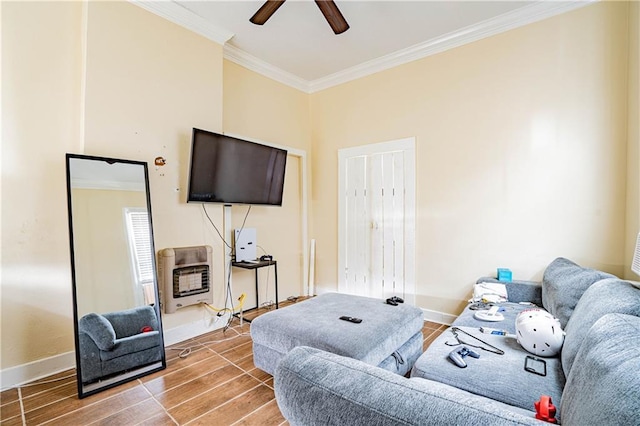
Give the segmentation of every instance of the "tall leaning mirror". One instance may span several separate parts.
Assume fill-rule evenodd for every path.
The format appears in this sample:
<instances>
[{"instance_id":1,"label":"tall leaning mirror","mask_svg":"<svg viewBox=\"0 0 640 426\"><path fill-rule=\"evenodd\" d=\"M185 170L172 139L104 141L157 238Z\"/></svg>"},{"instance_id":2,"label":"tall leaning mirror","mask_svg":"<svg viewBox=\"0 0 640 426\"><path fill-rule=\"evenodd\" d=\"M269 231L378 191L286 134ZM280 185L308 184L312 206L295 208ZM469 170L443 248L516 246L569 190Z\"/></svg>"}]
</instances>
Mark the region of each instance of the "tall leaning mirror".
<instances>
[{"instance_id":1,"label":"tall leaning mirror","mask_svg":"<svg viewBox=\"0 0 640 426\"><path fill-rule=\"evenodd\" d=\"M73 286L74 318L78 394L80 398L162 369L166 368L155 263L147 164L142 162L73 154L66 154L66 163L71 260Z\"/></svg>"}]
</instances>

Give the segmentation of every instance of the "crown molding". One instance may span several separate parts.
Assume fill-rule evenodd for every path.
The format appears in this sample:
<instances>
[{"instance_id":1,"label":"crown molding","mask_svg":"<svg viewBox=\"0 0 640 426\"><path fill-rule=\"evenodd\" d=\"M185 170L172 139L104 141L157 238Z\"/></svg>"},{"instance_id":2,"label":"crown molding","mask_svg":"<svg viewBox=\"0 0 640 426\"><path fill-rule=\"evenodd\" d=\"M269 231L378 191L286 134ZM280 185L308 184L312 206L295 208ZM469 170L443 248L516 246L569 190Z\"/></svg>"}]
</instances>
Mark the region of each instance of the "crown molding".
<instances>
[{"instance_id":1,"label":"crown molding","mask_svg":"<svg viewBox=\"0 0 640 426\"><path fill-rule=\"evenodd\" d=\"M110 190L123 191L146 192L145 182L130 182L110 180L82 179L75 178L71 180L71 187L74 189L87 189Z\"/></svg>"},{"instance_id":2,"label":"crown molding","mask_svg":"<svg viewBox=\"0 0 640 426\"><path fill-rule=\"evenodd\" d=\"M307 93L310 93L310 85L308 81L293 74L289 73L238 48L229 44L225 44L223 52L224 58L255 72L282 83Z\"/></svg>"},{"instance_id":3,"label":"crown molding","mask_svg":"<svg viewBox=\"0 0 640 426\"><path fill-rule=\"evenodd\" d=\"M200 16L172 1L129 0L129 2L172 22L183 27L219 44L223 45L235 35L228 31L213 25Z\"/></svg>"},{"instance_id":4,"label":"crown molding","mask_svg":"<svg viewBox=\"0 0 640 426\"><path fill-rule=\"evenodd\" d=\"M234 34L215 26L191 11L172 1L128 0L132 3L224 46L223 51L224 58L255 72L304 92L313 93L404 64L473 42L580 8L601 0L580 0L564 1L542 0L522 8L418 44L315 80L309 81L294 75L253 56L234 46L227 44Z\"/></svg>"},{"instance_id":5,"label":"crown molding","mask_svg":"<svg viewBox=\"0 0 640 426\"><path fill-rule=\"evenodd\" d=\"M568 12L599 1L600 0L577 0L569 2L543 1L501 15L424 42L395 52L391 54L369 61L319 79L309 82L309 94L404 64L495 35L554 16Z\"/></svg>"}]
</instances>

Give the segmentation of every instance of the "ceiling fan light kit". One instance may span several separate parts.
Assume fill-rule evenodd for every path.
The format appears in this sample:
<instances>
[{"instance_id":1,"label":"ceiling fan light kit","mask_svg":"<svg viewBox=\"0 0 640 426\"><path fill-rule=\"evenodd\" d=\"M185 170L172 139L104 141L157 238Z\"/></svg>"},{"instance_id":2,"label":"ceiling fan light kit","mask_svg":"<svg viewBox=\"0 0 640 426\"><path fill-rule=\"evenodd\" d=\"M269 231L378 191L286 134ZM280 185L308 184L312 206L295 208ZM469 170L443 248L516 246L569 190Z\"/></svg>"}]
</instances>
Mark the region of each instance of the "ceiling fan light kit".
<instances>
[{"instance_id":1,"label":"ceiling fan light kit","mask_svg":"<svg viewBox=\"0 0 640 426\"><path fill-rule=\"evenodd\" d=\"M350 28L344 17L333 0L315 0L315 2L336 35L341 34ZM276 11L286 0L267 0L250 19L250 22L257 25L263 25Z\"/></svg>"}]
</instances>

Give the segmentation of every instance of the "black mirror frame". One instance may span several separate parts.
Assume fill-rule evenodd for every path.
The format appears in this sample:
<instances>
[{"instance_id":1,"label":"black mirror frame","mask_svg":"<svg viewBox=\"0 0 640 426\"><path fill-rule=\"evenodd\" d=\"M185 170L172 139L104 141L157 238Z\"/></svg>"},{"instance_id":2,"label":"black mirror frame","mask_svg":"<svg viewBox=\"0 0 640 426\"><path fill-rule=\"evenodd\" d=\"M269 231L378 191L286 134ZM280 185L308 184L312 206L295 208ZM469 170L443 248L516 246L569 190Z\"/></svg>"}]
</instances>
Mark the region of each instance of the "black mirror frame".
<instances>
[{"instance_id":1,"label":"black mirror frame","mask_svg":"<svg viewBox=\"0 0 640 426\"><path fill-rule=\"evenodd\" d=\"M66 158L67 201L69 236L70 258L72 285L75 352L78 398L83 398L162 370L166 368L166 353L164 349L164 343L161 314L156 258L154 239L148 169L147 162L77 154L67 153ZM77 159L101 161L111 164L116 163L123 163L143 166L144 171L146 203L149 218L150 245L154 279L154 292L156 302L153 307L158 319L158 330L162 350L161 357L157 367L144 368L138 373L133 372L120 379L113 379L104 385L85 392L81 374L79 330L78 300L75 261L72 206L71 185L71 176L70 163L72 159Z\"/></svg>"}]
</instances>

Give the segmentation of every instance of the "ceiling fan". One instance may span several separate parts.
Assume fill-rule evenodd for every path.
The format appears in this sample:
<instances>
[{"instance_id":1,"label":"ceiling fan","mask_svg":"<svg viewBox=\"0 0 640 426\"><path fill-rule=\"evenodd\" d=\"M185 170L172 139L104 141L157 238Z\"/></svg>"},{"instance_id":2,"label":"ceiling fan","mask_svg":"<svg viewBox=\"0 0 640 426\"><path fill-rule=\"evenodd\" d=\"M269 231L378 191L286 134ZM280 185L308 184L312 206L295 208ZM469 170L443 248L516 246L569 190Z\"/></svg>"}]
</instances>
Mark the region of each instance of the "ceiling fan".
<instances>
[{"instance_id":1,"label":"ceiling fan","mask_svg":"<svg viewBox=\"0 0 640 426\"><path fill-rule=\"evenodd\" d=\"M315 0L315 2L336 35L344 32L350 28L348 24L333 0ZM286 0L267 0L250 19L250 22L257 25L263 25Z\"/></svg>"}]
</instances>

